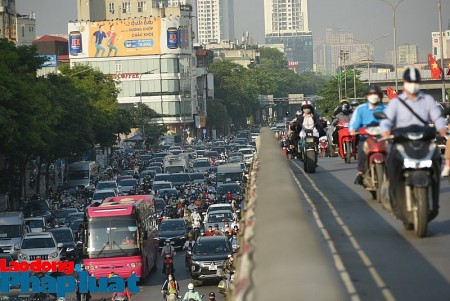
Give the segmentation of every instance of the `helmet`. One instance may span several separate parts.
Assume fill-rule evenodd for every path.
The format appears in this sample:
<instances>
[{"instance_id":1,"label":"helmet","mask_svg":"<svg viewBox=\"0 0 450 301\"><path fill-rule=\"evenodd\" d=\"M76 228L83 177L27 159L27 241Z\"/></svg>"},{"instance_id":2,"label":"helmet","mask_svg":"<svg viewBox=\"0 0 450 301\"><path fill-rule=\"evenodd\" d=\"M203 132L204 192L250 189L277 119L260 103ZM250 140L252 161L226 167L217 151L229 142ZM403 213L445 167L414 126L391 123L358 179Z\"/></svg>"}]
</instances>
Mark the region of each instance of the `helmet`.
<instances>
[{"instance_id":1,"label":"helmet","mask_svg":"<svg viewBox=\"0 0 450 301\"><path fill-rule=\"evenodd\" d=\"M359 104L358 100L355 99L351 101L350 104L352 107L357 106L359 106Z\"/></svg>"},{"instance_id":2,"label":"helmet","mask_svg":"<svg viewBox=\"0 0 450 301\"><path fill-rule=\"evenodd\" d=\"M170 241L171 240L167 239L165 241L166 245L168 243L170 243Z\"/></svg>"},{"instance_id":3,"label":"helmet","mask_svg":"<svg viewBox=\"0 0 450 301\"><path fill-rule=\"evenodd\" d=\"M191 283L189 283L188 286L188 290L193 290L194 289L194 285Z\"/></svg>"},{"instance_id":4,"label":"helmet","mask_svg":"<svg viewBox=\"0 0 450 301\"><path fill-rule=\"evenodd\" d=\"M407 82L415 82L419 83L421 81L421 77L420 73L418 69L414 67L408 67L405 71L403 75L403 80Z\"/></svg>"},{"instance_id":5,"label":"helmet","mask_svg":"<svg viewBox=\"0 0 450 301\"><path fill-rule=\"evenodd\" d=\"M340 103L345 102L349 103L348 102L348 99L346 98L342 98L340 101Z\"/></svg>"},{"instance_id":6,"label":"helmet","mask_svg":"<svg viewBox=\"0 0 450 301\"><path fill-rule=\"evenodd\" d=\"M210 292L209 295L209 297L215 297L215 293L214 292Z\"/></svg>"},{"instance_id":7,"label":"helmet","mask_svg":"<svg viewBox=\"0 0 450 301\"><path fill-rule=\"evenodd\" d=\"M372 84L368 86L365 92L365 94L366 96L370 94L377 94L379 96L380 100L383 99L383 93L381 89L378 85L374 84Z\"/></svg>"},{"instance_id":8,"label":"helmet","mask_svg":"<svg viewBox=\"0 0 450 301\"><path fill-rule=\"evenodd\" d=\"M345 102L341 104L341 110L343 113L347 113L350 109L350 107L349 103Z\"/></svg>"},{"instance_id":9,"label":"helmet","mask_svg":"<svg viewBox=\"0 0 450 301\"><path fill-rule=\"evenodd\" d=\"M312 108L312 105L310 101L309 100L305 100L306 101L303 101L301 109L302 107L302 109L306 107Z\"/></svg>"}]
</instances>

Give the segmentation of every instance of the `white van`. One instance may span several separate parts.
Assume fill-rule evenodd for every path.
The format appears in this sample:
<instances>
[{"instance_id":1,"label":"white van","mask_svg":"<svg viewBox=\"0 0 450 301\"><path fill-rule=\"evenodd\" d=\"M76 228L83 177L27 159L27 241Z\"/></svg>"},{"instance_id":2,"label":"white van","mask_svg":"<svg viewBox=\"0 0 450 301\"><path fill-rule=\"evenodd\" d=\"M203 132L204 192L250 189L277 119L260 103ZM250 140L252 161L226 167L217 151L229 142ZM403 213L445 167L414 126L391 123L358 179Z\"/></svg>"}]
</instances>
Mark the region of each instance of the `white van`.
<instances>
[{"instance_id":1,"label":"white van","mask_svg":"<svg viewBox=\"0 0 450 301\"><path fill-rule=\"evenodd\" d=\"M27 233L25 232L30 232L29 227L26 226L24 216L22 212L0 212L0 247L4 253L8 253L15 259L17 259L17 253L14 248L15 245L21 242L23 237Z\"/></svg>"}]
</instances>

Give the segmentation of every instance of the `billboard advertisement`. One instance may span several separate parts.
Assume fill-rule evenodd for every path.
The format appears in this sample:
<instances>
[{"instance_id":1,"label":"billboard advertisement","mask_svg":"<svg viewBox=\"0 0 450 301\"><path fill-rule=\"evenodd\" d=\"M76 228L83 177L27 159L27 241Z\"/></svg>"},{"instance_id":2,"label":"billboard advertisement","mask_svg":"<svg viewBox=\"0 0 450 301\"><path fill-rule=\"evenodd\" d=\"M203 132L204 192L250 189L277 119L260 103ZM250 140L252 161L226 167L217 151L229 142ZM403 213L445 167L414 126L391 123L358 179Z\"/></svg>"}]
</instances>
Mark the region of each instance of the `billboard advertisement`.
<instances>
[{"instance_id":1,"label":"billboard advertisement","mask_svg":"<svg viewBox=\"0 0 450 301\"><path fill-rule=\"evenodd\" d=\"M189 18L160 18L150 17L132 19L89 22L77 22L68 24L69 38L69 51L70 59L83 58L95 58L118 57L142 55L154 55L170 53L180 53L184 50L190 49L190 23Z\"/></svg>"}]
</instances>

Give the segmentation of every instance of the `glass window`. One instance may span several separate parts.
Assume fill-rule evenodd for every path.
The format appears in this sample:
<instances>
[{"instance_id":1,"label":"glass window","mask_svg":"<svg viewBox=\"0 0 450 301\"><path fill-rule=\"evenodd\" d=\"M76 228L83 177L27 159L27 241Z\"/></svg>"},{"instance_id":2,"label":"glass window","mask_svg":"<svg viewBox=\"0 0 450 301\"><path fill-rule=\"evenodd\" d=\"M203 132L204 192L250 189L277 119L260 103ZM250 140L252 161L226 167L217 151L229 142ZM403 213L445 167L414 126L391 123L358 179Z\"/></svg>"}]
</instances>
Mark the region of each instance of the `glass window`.
<instances>
[{"instance_id":1,"label":"glass window","mask_svg":"<svg viewBox=\"0 0 450 301\"><path fill-rule=\"evenodd\" d=\"M130 9L131 3L129 2L122 2L122 13L130 13Z\"/></svg>"},{"instance_id":2,"label":"glass window","mask_svg":"<svg viewBox=\"0 0 450 301\"><path fill-rule=\"evenodd\" d=\"M178 59L175 58L171 59L162 58L161 61L161 73L179 73Z\"/></svg>"},{"instance_id":3,"label":"glass window","mask_svg":"<svg viewBox=\"0 0 450 301\"><path fill-rule=\"evenodd\" d=\"M21 249L26 249L45 248L55 248L56 246L54 240L51 238L41 238L43 237L39 238L24 239L21 246Z\"/></svg>"},{"instance_id":4,"label":"glass window","mask_svg":"<svg viewBox=\"0 0 450 301\"><path fill-rule=\"evenodd\" d=\"M144 1L139 1L138 4L138 12L145 12L146 10L146 2Z\"/></svg>"},{"instance_id":5,"label":"glass window","mask_svg":"<svg viewBox=\"0 0 450 301\"><path fill-rule=\"evenodd\" d=\"M115 3L109 3L109 12L112 14L116 13L115 12Z\"/></svg>"}]
</instances>

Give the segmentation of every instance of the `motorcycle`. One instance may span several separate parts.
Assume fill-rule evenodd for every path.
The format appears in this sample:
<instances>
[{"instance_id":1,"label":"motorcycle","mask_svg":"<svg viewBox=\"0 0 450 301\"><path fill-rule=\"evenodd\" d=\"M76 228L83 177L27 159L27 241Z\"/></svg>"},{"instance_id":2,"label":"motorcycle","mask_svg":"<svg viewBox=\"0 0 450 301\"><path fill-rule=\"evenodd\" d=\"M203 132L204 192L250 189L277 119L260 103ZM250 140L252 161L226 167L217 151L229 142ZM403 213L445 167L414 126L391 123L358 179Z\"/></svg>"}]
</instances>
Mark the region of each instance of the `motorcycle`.
<instances>
[{"instance_id":1,"label":"motorcycle","mask_svg":"<svg viewBox=\"0 0 450 301\"><path fill-rule=\"evenodd\" d=\"M192 254L192 250L186 250L185 255L185 262L186 268L190 269L191 268Z\"/></svg>"},{"instance_id":2,"label":"motorcycle","mask_svg":"<svg viewBox=\"0 0 450 301\"><path fill-rule=\"evenodd\" d=\"M318 147L316 141L316 137L313 136L313 129L304 129L304 135L301 135L298 148L301 149L300 158L304 163L304 170L309 173L315 173L317 160L318 151Z\"/></svg>"},{"instance_id":3,"label":"motorcycle","mask_svg":"<svg viewBox=\"0 0 450 301\"><path fill-rule=\"evenodd\" d=\"M357 144L356 146L356 136L352 136L349 131L348 128L348 122L340 122L337 124L338 136L338 144L339 154L345 161L345 163L350 163L353 156L356 161Z\"/></svg>"},{"instance_id":4,"label":"motorcycle","mask_svg":"<svg viewBox=\"0 0 450 301\"><path fill-rule=\"evenodd\" d=\"M173 264L173 259L171 255L170 254L166 254L164 257L165 272L166 276L167 276L174 273Z\"/></svg>"},{"instance_id":5,"label":"motorcycle","mask_svg":"<svg viewBox=\"0 0 450 301\"><path fill-rule=\"evenodd\" d=\"M363 145L363 150L367 157L366 164L366 170L363 183L364 188L370 192L373 199L375 199L386 208L387 204L382 203L382 197L381 185L386 179L386 163L387 149L385 141L378 139L380 134L380 129L377 125L373 127L362 128L358 131L360 135L366 135L367 137Z\"/></svg>"},{"instance_id":6,"label":"motorcycle","mask_svg":"<svg viewBox=\"0 0 450 301\"><path fill-rule=\"evenodd\" d=\"M398 128L393 131L391 137L393 145L391 151L396 153L390 155L395 156L391 166L388 167L388 178L382 184L382 193L388 191L390 194L384 193L383 198L389 198L389 200L381 200L387 204L386 208L402 221L406 230L413 230L417 237L422 237L426 236L428 223L438 215L439 201L440 177L440 169L441 161L438 147L434 141L436 134L436 128L414 125L404 128ZM386 116L382 113L376 113L376 117L380 119Z\"/></svg>"}]
</instances>

